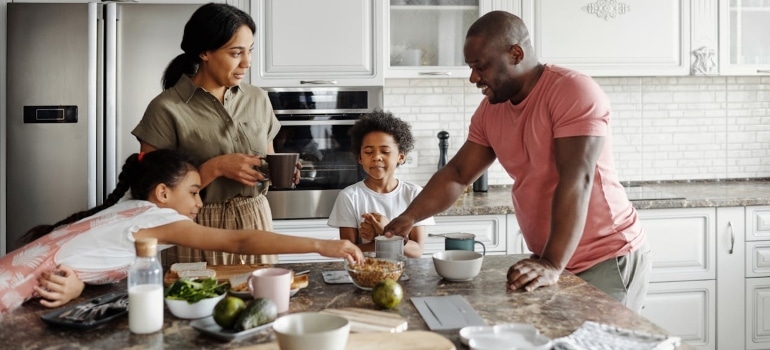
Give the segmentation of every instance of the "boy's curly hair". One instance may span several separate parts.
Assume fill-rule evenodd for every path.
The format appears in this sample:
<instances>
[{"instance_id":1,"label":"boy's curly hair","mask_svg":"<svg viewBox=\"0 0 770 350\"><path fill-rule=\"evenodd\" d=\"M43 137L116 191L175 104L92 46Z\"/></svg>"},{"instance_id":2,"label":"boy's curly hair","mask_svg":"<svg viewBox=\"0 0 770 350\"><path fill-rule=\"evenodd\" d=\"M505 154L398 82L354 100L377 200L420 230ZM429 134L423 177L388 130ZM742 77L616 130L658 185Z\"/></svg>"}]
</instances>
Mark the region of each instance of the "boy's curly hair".
<instances>
[{"instance_id":1,"label":"boy's curly hair","mask_svg":"<svg viewBox=\"0 0 770 350\"><path fill-rule=\"evenodd\" d=\"M399 151L406 154L414 148L414 138L411 132L411 126L407 123L400 119L395 117L392 113L377 109L369 113L362 115L351 128L349 132L351 139L351 151L355 157L359 156L363 140L366 135L371 132L378 131L386 133L392 136L399 147Z\"/></svg>"}]
</instances>

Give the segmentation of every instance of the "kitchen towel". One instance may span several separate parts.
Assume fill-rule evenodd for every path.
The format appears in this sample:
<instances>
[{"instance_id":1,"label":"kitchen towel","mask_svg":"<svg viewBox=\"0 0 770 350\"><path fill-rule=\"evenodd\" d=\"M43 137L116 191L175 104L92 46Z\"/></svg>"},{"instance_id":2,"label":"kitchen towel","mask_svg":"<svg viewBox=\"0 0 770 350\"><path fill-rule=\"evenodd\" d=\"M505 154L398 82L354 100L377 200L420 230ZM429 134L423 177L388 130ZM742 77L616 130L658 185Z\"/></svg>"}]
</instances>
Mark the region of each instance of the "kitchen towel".
<instances>
[{"instance_id":1,"label":"kitchen towel","mask_svg":"<svg viewBox=\"0 0 770 350\"><path fill-rule=\"evenodd\" d=\"M582 326L570 335L560 338L554 339L554 350L561 350L662 350L675 349L681 342L679 337L669 336L658 334L651 334L629 330L590 321L585 321Z\"/></svg>"}]
</instances>

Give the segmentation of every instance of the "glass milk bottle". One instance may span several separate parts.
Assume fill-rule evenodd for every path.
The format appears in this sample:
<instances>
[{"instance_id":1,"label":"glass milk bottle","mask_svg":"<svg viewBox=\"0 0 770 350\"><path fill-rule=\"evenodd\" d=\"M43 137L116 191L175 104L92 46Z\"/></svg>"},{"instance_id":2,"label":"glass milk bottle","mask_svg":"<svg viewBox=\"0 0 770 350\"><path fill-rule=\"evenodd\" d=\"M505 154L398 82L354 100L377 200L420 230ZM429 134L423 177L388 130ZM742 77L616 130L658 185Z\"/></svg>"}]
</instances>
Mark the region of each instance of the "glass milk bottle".
<instances>
[{"instance_id":1,"label":"glass milk bottle","mask_svg":"<svg viewBox=\"0 0 770 350\"><path fill-rule=\"evenodd\" d=\"M129 319L129 328L132 333L142 334L151 333L161 330L163 323L164 312L162 267L156 256L157 248L157 238L140 238L135 241L136 259L128 271Z\"/></svg>"}]
</instances>

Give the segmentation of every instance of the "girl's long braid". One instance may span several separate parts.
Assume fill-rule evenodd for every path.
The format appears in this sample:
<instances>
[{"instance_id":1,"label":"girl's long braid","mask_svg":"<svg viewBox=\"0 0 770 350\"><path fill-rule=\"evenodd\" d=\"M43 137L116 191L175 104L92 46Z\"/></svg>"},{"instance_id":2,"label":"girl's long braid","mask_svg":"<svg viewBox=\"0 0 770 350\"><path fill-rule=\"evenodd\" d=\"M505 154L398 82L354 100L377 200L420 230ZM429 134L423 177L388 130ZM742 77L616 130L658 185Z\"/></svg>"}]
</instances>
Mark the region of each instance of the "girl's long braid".
<instances>
[{"instance_id":1,"label":"girl's long braid","mask_svg":"<svg viewBox=\"0 0 770 350\"><path fill-rule=\"evenodd\" d=\"M130 180L138 178L132 175L136 172L139 165L138 154L132 154L123 165L122 170L118 177L118 182L115 189L108 196L103 203L90 209L75 213L64 219L52 225L47 224L35 226L17 240L21 244L26 244L51 232L57 227L75 222L92 215L116 204L125 194L130 189L131 185Z\"/></svg>"}]
</instances>

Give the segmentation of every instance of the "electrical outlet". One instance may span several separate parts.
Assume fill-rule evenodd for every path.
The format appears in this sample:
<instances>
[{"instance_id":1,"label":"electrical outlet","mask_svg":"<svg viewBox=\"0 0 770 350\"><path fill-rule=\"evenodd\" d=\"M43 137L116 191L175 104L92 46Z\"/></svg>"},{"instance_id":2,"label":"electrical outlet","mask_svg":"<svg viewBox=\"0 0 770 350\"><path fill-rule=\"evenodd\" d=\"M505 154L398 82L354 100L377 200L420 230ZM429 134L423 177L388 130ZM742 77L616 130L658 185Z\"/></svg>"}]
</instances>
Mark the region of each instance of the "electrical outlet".
<instances>
[{"instance_id":1,"label":"electrical outlet","mask_svg":"<svg viewBox=\"0 0 770 350\"><path fill-rule=\"evenodd\" d=\"M404 162L401 166L401 167L406 168L412 168L417 167L418 161L418 153L415 151L412 152L406 155L406 158Z\"/></svg>"}]
</instances>

